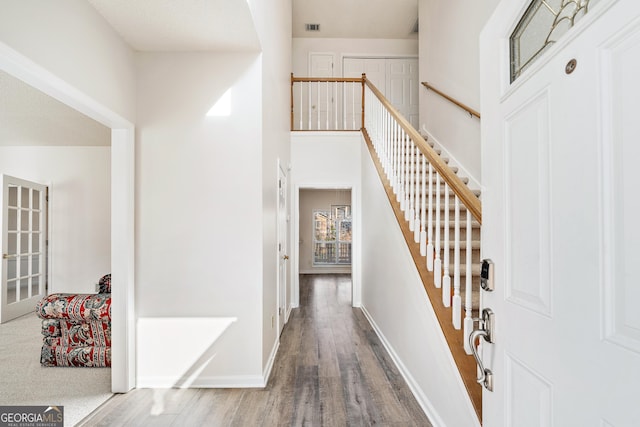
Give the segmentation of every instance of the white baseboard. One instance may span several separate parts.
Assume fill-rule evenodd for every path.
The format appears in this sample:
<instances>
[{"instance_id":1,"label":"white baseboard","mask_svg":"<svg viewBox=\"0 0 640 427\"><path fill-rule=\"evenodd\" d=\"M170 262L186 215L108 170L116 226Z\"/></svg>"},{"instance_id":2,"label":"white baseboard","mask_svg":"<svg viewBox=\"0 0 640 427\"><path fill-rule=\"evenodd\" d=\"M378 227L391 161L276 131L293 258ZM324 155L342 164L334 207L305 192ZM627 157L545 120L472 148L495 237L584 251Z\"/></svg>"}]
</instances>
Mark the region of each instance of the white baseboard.
<instances>
[{"instance_id":1,"label":"white baseboard","mask_svg":"<svg viewBox=\"0 0 640 427\"><path fill-rule=\"evenodd\" d=\"M433 425L435 427L446 427L446 425L441 418L435 408L431 403L417 382L413 377L391 345L379 328L365 307L361 306L360 308L379 338L406 382L422 409Z\"/></svg>"},{"instance_id":2,"label":"white baseboard","mask_svg":"<svg viewBox=\"0 0 640 427\"><path fill-rule=\"evenodd\" d=\"M263 386L261 387L266 387L268 382L271 371L273 367L277 352L279 348L280 340L276 339L270 355L266 365L263 370Z\"/></svg>"}]
</instances>

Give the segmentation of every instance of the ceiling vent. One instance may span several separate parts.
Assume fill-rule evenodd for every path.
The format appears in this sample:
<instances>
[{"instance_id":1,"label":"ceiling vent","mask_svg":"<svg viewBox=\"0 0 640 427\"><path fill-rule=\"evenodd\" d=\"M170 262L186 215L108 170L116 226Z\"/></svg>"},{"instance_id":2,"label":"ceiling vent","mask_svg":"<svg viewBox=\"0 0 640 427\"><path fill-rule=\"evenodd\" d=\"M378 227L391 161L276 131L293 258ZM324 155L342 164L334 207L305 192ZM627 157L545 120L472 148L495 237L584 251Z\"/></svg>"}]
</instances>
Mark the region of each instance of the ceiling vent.
<instances>
[{"instance_id":1,"label":"ceiling vent","mask_svg":"<svg viewBox=\"0 0 640 427\"><path fill-rule=\"evenodd\" d=\"M320 31L320 24L305 24L305 27L306 31Z\"/></svg>"}]
</instances>

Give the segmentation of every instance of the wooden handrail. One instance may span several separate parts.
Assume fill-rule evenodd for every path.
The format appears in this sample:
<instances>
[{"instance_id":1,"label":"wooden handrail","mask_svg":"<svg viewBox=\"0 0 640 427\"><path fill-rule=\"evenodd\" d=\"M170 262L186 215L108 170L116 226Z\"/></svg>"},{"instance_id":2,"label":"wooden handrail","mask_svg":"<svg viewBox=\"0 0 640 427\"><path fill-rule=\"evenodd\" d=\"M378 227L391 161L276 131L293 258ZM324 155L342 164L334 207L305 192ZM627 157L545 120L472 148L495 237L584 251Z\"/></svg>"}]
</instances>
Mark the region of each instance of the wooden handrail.
<instances>
[{"instance_id":1,"label":"wooden handrail","mask_svg":"<svg viewBox=\"0 0 640 427\"><path fill-rule=\"evenodd\" d=\"M442 97L468 112L471 116L476 116L479 120L481 117L480 113L448 95L437 89L427 82L422 82L422 85L426 87L427 89L431 90Z\"/></svg>"},{"instance_id":2,"label":"wooden handrail","mask_svg":"<svg viewBox=\"0 0 640 427\"><path fill-rule=\"evenodd\" d=\"M413 127L383 95L369 80L365 78L366 84L383 105L400 125L413 141L423 154L427 157L428 161L436 170L458 197L477 221L482 225L482 216L481 203L478 198L467 186L448 166L435 151Z\"/></svg>"},{"instance_id":3,"label":"wooden handrail","mask_svg":"<svg viewBox=\"0 0 640 427\"><path fill-rule=\"evenodd\" d=\"M344 82L361 83L363 79L359 77L357 78L350 78L328 77L294 77L292 73L291 81L293 85L294 82Z\"/></svg>"}]
</instances>

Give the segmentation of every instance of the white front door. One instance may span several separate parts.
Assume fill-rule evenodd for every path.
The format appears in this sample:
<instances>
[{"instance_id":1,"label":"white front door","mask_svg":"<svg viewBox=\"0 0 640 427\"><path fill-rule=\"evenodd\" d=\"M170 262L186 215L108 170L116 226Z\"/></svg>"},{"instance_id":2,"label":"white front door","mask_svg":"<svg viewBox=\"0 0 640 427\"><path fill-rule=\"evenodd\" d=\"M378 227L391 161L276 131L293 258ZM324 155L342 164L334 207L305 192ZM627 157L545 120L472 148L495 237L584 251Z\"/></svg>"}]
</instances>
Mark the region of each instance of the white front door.
<instances>
[{"instance_id":1,"label":"white front door","mask_svg":"<svg viewBox=\"0 0 640 427\"><path fill-rule=\"evenodd\" d=\"M640 203L636 186L640 179L640 120L636 117L640 109L640 3L636 0L592 0L590 10L573 27L514 81L510 83L508 38L531 0L503 0L481 36L483 216L482 255L495 263L495 292L483 292L483 305L495 311L495 344L482 344L485 367L493 371L493 391L483 391L483 426L558 426L628 427L640 425L639 385L640 381L640 285L633 268L640 264ZM547 2L543 7L556 5L561 2Z\"/></svg>"},{"instance_id":2,"label":"white front door","mask_svg":"<svg viewBox=\"0 0 640 427\"><path fill-rule=\"evenodd\" d=\"M287 306L287 278L289 254L288 249L288 235L289 219L287 205L287 180L285 172L279 166L279 178L278 185L279 189L278 196L277 227L278 241L278 334L281 334L286 322Z\"/></svg>"},{"instance_id":3,"label":"white front door","mask_svg":"<svg viewBox=\"0 0 640 427\"><path fill-rule=\"evenodd\" d=\"M35 303L45 296L46 274L46 186L5 175L2 175L2 257L0 305L0 324L34 311Z\"/></svg>"}]
</instances>

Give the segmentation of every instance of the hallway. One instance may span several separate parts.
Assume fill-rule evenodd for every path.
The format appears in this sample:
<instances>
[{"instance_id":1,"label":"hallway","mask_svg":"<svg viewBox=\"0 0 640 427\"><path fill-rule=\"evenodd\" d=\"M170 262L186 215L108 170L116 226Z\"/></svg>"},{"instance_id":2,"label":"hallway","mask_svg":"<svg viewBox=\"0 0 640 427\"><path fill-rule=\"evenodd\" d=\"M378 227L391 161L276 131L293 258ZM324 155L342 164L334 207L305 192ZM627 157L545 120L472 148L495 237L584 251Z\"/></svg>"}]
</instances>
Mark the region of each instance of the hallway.
<instances>
[{"instance_id":1,"label":"hallway","mask_svg":"<svg viewBox=\"0 0 640 427\"><path fill-rule=\"evenodd\" d=\"M351 279L349 275L303 275L300 279L300 308L294 309L281 337L281 343L267 387L263 389L137 389L125 395L116 395L79 425L92 426L113 426L117 425L156 426L330 426L378 425L387 426L431 426L417 402L362 312L351 307Z\"/></svg>"}]
</instances>

